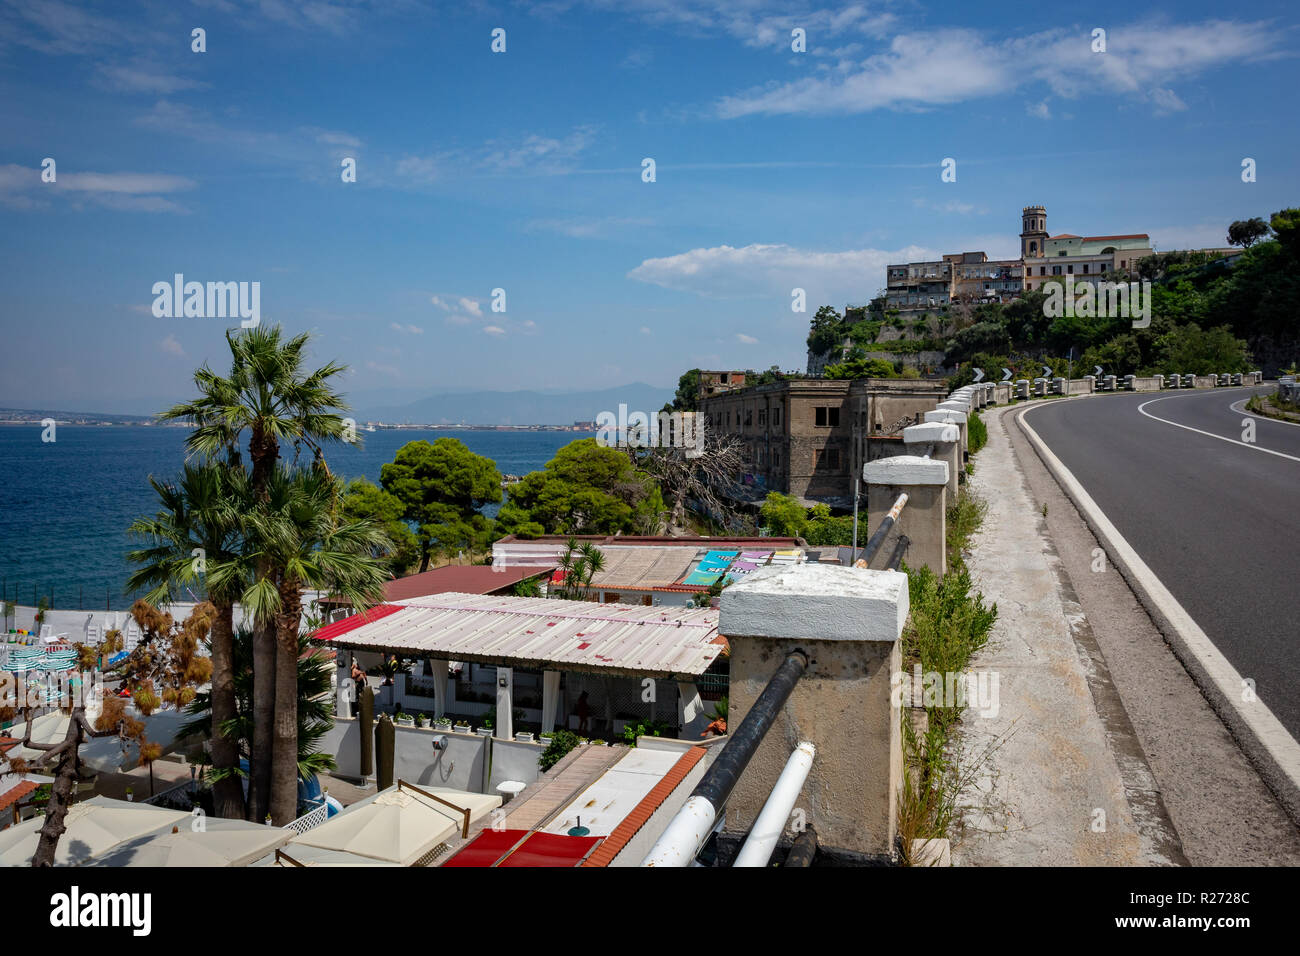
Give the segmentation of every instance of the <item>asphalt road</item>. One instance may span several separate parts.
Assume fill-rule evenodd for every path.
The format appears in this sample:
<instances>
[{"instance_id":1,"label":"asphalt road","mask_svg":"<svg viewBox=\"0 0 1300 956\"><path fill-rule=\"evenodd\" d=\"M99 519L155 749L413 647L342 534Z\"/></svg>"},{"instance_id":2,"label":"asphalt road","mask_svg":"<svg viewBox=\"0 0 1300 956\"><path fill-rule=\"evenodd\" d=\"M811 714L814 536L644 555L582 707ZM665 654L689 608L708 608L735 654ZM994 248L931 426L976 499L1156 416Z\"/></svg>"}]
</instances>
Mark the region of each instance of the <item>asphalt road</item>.
<instances>
[{"instance_id":1,"label":"asphalt road","mask_svg":"<svg viewBox=\"0 0 1300 956\"><path fill-rule=\"evenodd\" d=\"M1255 679L1257 693L1291 734L1300 739L1300 426L1254 417L1254 443L1243 442L1245 413L1231 409L1254 392L1271 392L1271 386L1196 391L1105 395L1084 400L1048 402L1026 413L1026 420L1079 481L1118 530L1243 677Z\"/></svg>"}]
</instances>

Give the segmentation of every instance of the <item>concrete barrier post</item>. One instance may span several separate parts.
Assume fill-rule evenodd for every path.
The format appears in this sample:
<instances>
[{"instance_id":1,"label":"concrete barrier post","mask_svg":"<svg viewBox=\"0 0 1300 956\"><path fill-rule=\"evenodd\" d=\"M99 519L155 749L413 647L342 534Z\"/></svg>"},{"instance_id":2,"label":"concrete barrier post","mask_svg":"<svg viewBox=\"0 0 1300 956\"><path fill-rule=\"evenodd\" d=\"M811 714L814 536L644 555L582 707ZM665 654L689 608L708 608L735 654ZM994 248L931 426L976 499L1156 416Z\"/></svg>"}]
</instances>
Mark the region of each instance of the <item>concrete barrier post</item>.
<instances>
[{"instance_id":1,"label":"concrete barrier post","mask_svg":"<svg viewBox=\"0 0 1300 956\"><path fill-rule=\"evenodd\" d=\"M724 848L738 846L755 822L791 753L802 740L815 744L816 756L796 804L816 833L820 849L846 864L882 863L894 857L898 794L902 785L901 696L893 691L901 679L899 640L908 611L907 577L897 572L865 570L818 564L761 568L722 593L718 630L730 641L730 725L738 727L788 653L801 650L811 662L732 791L719 841Z\"/></svg>"},{"instance_id":2,"label":"concrete barrier post","mask_svg":"<svg viewBox=\"0 0 1300 956\"><path fill-rule=\"evenodd\" d=\"M908 495L908 502L875 557L882 563L888 559L899 536L906 535L911 541L904 559L910 567L928 566L940 578L946 573L946 512L949 469L946 461L907 455L880 459L865 464L863 476L867 489L868 523L872 532L902 492Z\"/></svg>"},{"instance_id":3,"label":"concrete barrier post","mask_svg":"<svg viewBox=\"0 0 1300 956\"><path fill-rule=\"evenodd\" d=\"M1034 380L1033 387L1033 395L1036 397L1043 397L1047 394L1046 387L1047 384L1046 379L1039 378Z\"/></svg>"},{"instance_id":4,"label":"concrete barrier post","mask_svg":"<svg viewBox=\"0 0 1300 956\"><path fill-rule=\"evenodd\" d=\"M1103 390L1108 391L1115 391L1116 389L1117 378L1114 374L1103 376Z\"/></svg>"},{"instance_id":5,"label":"concrete barrier post","mask_svg":"<svg viewBox=\"0 0 1300 956\"><path fill-rule=\"evenodd\" d=\"M1015 382L1015 397L1018 399L1029 399L1029 381L1022 379Z\"/></svg>"},{"instance_id":6,"label":"concrete barrier post","mask_svg":"<svg viewBox=\"0 0 1300 956\"><path fill-rule=\"evenodd\" d=\"M936 422L957 425L960 435L960 446L963 456L963 460L968 447L968 415L951 409L937 409L924 414L924 423L931 423Z\"/></svg>"},{"instance_id":7,"label":"concrete barrier post","mask_svg":"<svg viewBox=\"0 0 1300 956\"><path fill-rule=\"evenodd\" d=\"M1089 392L1097 392L1096 380L1096 376L1092 375L1083 376L1083 380L1088 383L1088 388Z\"/></svg>"},{"instance_id":8,"label":"concrete barrier post","mask_svg":"<svg viewBox=\"0 0 1300 956\"><path fill-rule=\"evenodd\" d=\"M1181 384L1181 377L1177 374L1173 374L1169 376L1168 388L1176 389L1179 388Z\"/></svg>"},{"instance_id":9,"label":"concrete barrier post","mask_svg":"<svg viewBox=\"0 0 1300 956\"><path fill-rule=\"evenodd\" d=\"M1156 381L1156 390L1163 390L1165 386L1164 383L1164 375L1158 374L1153 377Z\"/></svg>"},{"instance_id":10,"label":"concrete barrier post","mask_svg":"<svg viewBox=\"0 0 1300 956\"><path fill-rule=\"evenodd\" d=\"M947 492L951 501L958 492L958 478L962 471L961 432L954 423L931 422L904 428L903 439L909 455L946 461L949 469Z\"/></svg>"},{"instance_id":11,"label":"concrete barrier post","mask_svg":"<svg viewBox=\"0 0 1300 956\"><path fill-rule=\"evenodd\" d=\"M1053 394L1064 395L1068 394L1068 389L1067 380L1062 377L1053 378Z\"/></svg>"},{"instance_id":12,"label":"concrete barrier post","mask_svg":"<svg viewBox=\"0 0 1300 956\"><path fill-rule=\"evenodd\" d=\"M1124 390L1131 391L1136 391L1136 376L1132 374L1124 376Z\"/></svg>"}]
</instances>

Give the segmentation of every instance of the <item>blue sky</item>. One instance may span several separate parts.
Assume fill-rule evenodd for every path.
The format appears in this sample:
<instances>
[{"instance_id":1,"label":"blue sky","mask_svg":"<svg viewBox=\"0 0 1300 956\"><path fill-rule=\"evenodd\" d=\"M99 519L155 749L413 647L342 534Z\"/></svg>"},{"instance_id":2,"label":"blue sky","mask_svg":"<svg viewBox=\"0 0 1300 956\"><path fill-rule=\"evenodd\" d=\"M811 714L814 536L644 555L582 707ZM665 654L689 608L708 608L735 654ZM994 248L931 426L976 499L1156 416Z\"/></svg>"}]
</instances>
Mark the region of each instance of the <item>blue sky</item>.
<instances>
[{"instance_id":1,"label":"blue sky","mask_svg":"<svg viewBox=\"0 0 1300 956\"><path fill-rule=\"evenodd\" d=\"M1021 206L1044 203L1051 233L1151 233L1159 250L1223 244L1226 223L1299 203L1296 115L1286 105L1297 84L1297 19L1288 3L1089 4L1085 13L1031 5L884 3L827 7L761 0L426 4L413 2L44 3L0 0L0 405L147 413L190 393L194 366L226 363L222 318L154 318L151 287L179 272L196 281L260 281L263 320L316 333L316 356L350 363L348 387L358 404L473 388L580 390L640 381L669 387L686 367L801 367L808 319L819 303L866 302L884 283L884 263L965 250L1015 255ZM807 290L809 313L791 312L792 288ZM957 182L940 182L942 158L957 159ZM40 181L42 158L57 160L57 182ZM357 183L341 182L342 158L356 159ZM1257 160L1257 182L1241 182L1242 158ZM191 52L192 28L206 30L206 53ZM506 290L506 312L490 311L492 289ZM492 29L506 30L506 52L491 52ZM1106 53L1091 50L1093 29L1106 29ZM791 51L794 27L806 31L806 53ZM656 160L656 182L642 182L643 158Z\"/></svg>"}]
</instances>

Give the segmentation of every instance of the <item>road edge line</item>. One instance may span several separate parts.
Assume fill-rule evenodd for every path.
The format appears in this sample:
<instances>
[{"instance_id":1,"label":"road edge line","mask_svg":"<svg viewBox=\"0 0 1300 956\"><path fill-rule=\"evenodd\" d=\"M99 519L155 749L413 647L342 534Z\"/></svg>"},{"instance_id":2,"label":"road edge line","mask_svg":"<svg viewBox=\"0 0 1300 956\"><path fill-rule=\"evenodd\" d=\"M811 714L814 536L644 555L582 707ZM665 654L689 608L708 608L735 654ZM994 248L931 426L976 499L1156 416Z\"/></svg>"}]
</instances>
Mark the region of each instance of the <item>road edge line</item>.
<instances>
[{"instance_id":1,"label":"road edge line","mask_svg":"<svg viewBox=\"0 0 1300 956\"><path fill-rule=\"evenodd\" d=\"M1051 474L1083 517L1179 659L1292 821L1300 826L1300 745L1259 698L1244 709L1239 701L1243 678L1112 524L1100 507L1025 419L1027 412L1046 405L1030 405L1011 414Z\"/></svg>"}]
</instances>

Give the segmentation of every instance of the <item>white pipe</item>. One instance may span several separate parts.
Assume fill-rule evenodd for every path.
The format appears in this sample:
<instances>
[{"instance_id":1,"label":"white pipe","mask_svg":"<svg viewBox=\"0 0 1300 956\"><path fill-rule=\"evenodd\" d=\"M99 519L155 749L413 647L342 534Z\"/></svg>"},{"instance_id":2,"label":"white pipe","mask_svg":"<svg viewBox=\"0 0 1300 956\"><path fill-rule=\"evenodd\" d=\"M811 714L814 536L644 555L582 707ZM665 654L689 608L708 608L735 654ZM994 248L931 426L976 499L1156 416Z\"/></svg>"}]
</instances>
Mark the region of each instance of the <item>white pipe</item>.
<instances>
[{"instance_id":1,"label":"white pipe","mask_svg":"<svg viewBox=\"0 0 1300 956\"><path fill-rule=\"evenodd\" d=\"M712 830L717 818L717 810L708 800L700 796L692 796L675 815L649 853L640 864L644 867L687 867L692 862Z\"/></svg>"},{"instance_id":2,"label":"white pipe","mask_svg":"<svg viewBox=\"0 0 1300 956\"><path fill-rule=\"evenodd\" d=\"M816 751L813 743L803 740L792 753L733 864L734 867L766 867L779 840L810 771Z\"/></svg>"}]
</instances>

